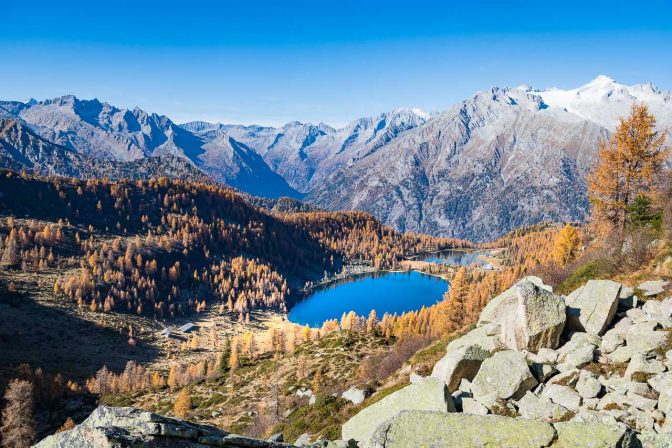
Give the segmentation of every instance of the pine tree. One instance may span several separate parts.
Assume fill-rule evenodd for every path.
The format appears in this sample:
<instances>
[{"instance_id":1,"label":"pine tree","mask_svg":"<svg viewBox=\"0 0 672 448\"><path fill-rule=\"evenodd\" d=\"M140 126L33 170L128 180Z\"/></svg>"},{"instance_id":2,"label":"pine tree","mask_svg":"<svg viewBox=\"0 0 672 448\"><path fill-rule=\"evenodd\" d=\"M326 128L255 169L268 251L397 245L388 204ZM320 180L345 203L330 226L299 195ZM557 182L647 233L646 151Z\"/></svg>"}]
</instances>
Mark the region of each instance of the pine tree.
<instances>
[{"instance_id":1,"label":"pine tree","mask_svg":"<svg viewBox=\"0 0 672 448\"><path fill-rule=\"evenodd\" d=\"M644 104L634 104L629 117L621 120L615 133L609 142L601 142L596 165L589 176L588 183L590 199L593 206L593 217L603 229L609 231L614 230L621 235L627 224L627 210L639 195L650 195L655 177L661 172L670 152L665 146L666 132L655 131L656 118L648 112L648 107Z\"/></svg>"},{"instance_id":2,"label":"pine tree","mask_svg":"<svg viewBox=\"0 0 672 448\"><path fill-rule=\"evenodd\" d=\"M567 223L558 234L555 240L553 252L553 257L558 264L564 266L576 257L580 244L580 240L578 232L574 227Z\"/></svg>"},{"instance_id":3,"label":"pine tree","mask_svg":"<svg viewBox=\"0 0 672 448\"><path fill-rule=\"evenodd\" d=\"M2 436L3 447L14 448L25 448L30 447L34 440L36 435L35 430L35 424L33 420L33 385L29 381L19 380L12 380L8 386L4 397L6 404L2 414L2 424L0 427L0 433Z\"/></svg>"},{"instance_id":4,"label":"pine tree","mask_svg":"<svg viewBox=\"0 0 672 448\"><path fill-rule=\"evenodd\" d=\"M323 378L322 367L320 366L319 365L314 375L312 382L312 393L316 393L320 391L322 387Z\"/></svg>"},{"instance_id":5,"label":"pine tree","mask_svg":"<svg viewBox=\"0 0 672 448\"><path fill-rule=\"evenodd\" d=\"M187 418L191 409L192 404L190 395L188 390L186 387L181 390L176 399L174 404L173 411L174 415L179 418L183 419Z\"/></svg>"}]
</instances>

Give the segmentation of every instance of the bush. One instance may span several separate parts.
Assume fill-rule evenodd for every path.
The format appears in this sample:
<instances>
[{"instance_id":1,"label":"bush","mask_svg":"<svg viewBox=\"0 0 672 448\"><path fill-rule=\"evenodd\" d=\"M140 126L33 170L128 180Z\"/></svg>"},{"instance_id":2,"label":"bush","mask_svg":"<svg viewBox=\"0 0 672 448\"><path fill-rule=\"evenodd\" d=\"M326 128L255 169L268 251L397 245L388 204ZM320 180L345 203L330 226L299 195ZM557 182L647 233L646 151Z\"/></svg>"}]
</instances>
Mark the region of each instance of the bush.
<instances>
[{"instance_id":1,"label":"bush","mask_svg":"<svg viewBox=\"0 0 672 448\"><path fill-rule=\"evenodd\" d=\"M557 288L557 292L561 294L567 294L588 282L588 280L597 279L610 279L616 272L616 267L613 261L606 258L601 258L589 261L580 266L569 278L561 283Z\"/></svg>"}]
</instances>

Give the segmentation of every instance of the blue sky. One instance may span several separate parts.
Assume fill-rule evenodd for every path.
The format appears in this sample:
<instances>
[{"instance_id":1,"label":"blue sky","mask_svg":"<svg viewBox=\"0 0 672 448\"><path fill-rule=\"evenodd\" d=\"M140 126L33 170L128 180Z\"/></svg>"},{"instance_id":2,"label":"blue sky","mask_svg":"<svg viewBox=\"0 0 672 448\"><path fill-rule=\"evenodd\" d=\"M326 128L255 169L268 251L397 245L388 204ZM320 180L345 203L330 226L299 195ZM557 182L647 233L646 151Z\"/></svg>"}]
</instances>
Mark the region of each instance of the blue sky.
<instances>
[{"instance_id":1,"label":"blue sky","mask_svg":"<svg viewBox=\"0 0 672 448\"><path fill-rule=\"evenodd\" d=\"M407 1L259 2L193 1L50 1L0 0L0 99L49 98L71 93L84 98L98 98L123 107L138 106L148 111L166 114L177 122L200 120L277 125L294 120L342 125L351 120L400 107L420 107L429 111L444 109L479 90L498 86L576 87L603 73L625 84L651 81L664 89L672 89L672 1L462 1Z\"/></svg>"}]
</instances>

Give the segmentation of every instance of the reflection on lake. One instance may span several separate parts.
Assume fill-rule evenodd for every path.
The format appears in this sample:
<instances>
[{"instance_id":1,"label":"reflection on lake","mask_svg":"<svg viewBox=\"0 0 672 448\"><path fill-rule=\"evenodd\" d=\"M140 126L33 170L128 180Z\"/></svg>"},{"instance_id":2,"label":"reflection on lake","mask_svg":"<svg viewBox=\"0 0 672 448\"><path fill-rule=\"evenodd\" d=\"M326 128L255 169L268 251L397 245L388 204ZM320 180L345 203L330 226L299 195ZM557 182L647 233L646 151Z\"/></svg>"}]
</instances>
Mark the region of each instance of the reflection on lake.
<instances>
[{"instance_id":1,"label":"reflection on lake","mask_svg":"<svg viewBox=\"0 0 672 448\"><path fill-rule=\"evenodd\" d=\"M388 272L369 274L330 284L317 290L312 294L292 307L287 318L292 322L313 327L320 327L326 320L335 319L340 319L344 312L354 311L357 315L366 316L375 309L380 319L385 313L394 314L400 314L407 311L418 310L423 306L429 306L441 300L448 287L448 282L439 278L412 271L410 272Z\"/></svg>"},{"instance_id":2,"label":"reflection on lake","mask_svg":"<svg viewBox=\"0 0 672 448\"><path fill-rule=\"evenodd\" d=\"M418 256L417 259L418 260L449 265L456 265L467 266L475 264L485 269L492 269L492 266L488 263L478 258L481 255L486 255L488 251L471 251L449 250Z\"/></svg>"}]
</instances>

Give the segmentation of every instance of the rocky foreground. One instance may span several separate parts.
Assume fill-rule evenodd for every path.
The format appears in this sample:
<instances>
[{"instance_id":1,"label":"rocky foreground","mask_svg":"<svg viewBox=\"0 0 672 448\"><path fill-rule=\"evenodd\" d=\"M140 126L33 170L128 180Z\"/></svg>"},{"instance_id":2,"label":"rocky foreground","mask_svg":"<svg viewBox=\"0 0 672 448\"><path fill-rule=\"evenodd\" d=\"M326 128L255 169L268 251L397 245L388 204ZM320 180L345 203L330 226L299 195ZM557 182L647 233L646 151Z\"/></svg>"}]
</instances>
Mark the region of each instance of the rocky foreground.
<instances>
[{"instance_id":1,"label":"rocky foreground","mask_svg":"<svg viewBox=\"0 0 672 448\"><path fill-rule=\"evenodd\" d=\"M381 448L438 447L672 447L672 296L665 299L667 283L662 281L646 282L634 290L608 280L591 281L567 296L557 295L537 277L527 277L491 301L482 312L476 328L448 344L446 356L436 364L430 377L424 378L411 373L411 384L367 407L343 425L341 441L311 443L307 437L303 437L293 446ZM159 447L289 447L277 439L263 441L230 434L220 430L129 408L100 407L83 423L74 429L46 438L38 447L121 447L136 446Z\"/></svg>"}]
</instances>

